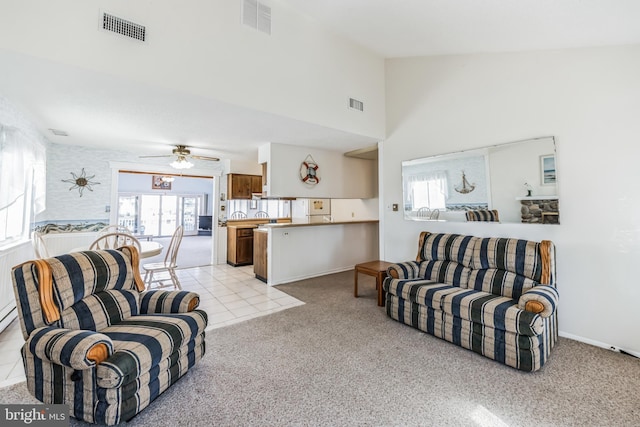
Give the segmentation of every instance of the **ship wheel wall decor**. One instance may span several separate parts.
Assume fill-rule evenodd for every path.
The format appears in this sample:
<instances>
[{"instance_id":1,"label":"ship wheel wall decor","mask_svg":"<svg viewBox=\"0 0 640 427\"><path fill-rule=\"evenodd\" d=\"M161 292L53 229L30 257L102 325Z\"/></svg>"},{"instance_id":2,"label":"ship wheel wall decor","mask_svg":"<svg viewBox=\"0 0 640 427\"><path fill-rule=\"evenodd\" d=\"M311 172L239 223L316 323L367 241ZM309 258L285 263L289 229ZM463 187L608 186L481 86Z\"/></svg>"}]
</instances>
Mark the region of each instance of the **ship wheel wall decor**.
<instances>
[{"instance_id":1,"label":"ship wheel wall decor","mask_svg":"<svg viewBox=\"0 0 640 427\"><path fill-rule=\"evenodd\" d=\"M73 178L71 179L62 180L62 182L65 182L73 184L69 189L69 191L73 190L74 188L78 188L79 194L81 198L84 190L86 187L89 191L93 191L92 185L101 184L98 182L94 182L90 181L95 177L95 175L87 176L84 168L83 167L79 176L72 172L70 172Z\"/></svg>"},{"instance_id":2,"label":"ship wheel wall decor","mask_svg":"<svg viewBox=\"0 0 640 427\"><path fill-rule=\"evenodd\" d=\"M300 168L300 177L302 181L306 184L311 185L315 185L320 182L319 167L311 155L308 155L305 160L301 163Z\"/></svg>"}]
</instances>

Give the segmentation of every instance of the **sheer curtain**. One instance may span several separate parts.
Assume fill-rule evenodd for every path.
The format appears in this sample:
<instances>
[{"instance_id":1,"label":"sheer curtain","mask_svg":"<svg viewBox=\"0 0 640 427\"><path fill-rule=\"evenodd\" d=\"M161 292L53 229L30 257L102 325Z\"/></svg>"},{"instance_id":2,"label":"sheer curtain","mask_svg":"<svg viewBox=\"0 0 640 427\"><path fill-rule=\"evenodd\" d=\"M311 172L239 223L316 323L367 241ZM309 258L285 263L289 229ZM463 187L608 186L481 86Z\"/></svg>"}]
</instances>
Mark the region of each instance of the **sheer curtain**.
<instances>
[{"instance_id":1,"label":"sheer curtain","mask_svg":"<svg viewBox=\"0 0 640 427\"><path fill-rule=\"evenodd\" d=\"M4 242L28 236L28 230L31 218L45 209L46 179L46 149L44 144L18 129L0 124L0 245Z\"/></svg>"},{"instance_id":2,"label":"sheer curtain","mask_svg":"<svg viewBox=\"0 0 640 427\"><path fill-rule=\"evenodd\" d=\"M448 186L447 175L445 171L429 171L410 174L404 179L405 189L405 193L407 198L406 202L411 203L411 206L416 209L422 206L416 205L421 203L428 207L428 201L430 197L429 192L433 188L443 196L442 199L445 200L448 198ZM415 194L417 190L425 194ZM423 201L424 198L427 202Z\"/></svg>"}]
</instances>

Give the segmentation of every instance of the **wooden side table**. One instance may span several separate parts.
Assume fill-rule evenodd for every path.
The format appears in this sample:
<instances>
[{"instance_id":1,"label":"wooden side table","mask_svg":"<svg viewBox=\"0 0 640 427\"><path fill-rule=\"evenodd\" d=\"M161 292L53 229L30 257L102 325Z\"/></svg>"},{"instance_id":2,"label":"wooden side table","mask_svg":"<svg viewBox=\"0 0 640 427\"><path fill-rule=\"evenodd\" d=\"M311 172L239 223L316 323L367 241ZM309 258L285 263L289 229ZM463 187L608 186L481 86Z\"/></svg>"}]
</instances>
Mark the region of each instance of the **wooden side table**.
<instances>
[{"instance_id":1,"label":"wooden side table","mask_svg":"<svg viewBox=\"0 0 640 427\"><path fill-rule=\"evenodd\" d=\"M355 264L354 287L354 297L358 298L358 274L360 273L375 277L376 277L376 287L378 294L378 306L384 306L383 292L383 281L387 275L386 271L389 266L393 265L393 263L379 260Z\"/></svg>"}]
</instances>

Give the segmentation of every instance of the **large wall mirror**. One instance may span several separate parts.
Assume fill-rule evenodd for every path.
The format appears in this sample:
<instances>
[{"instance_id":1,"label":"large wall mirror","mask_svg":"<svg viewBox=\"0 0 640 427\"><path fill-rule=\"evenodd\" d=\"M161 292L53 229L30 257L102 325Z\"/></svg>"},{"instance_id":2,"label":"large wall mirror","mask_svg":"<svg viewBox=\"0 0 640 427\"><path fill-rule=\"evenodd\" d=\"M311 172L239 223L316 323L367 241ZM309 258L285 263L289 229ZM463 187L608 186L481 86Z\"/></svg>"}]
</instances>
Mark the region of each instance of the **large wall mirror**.
<instances>
[{"instance_id":1,"label":"large wall mirror","mask_svg":"<svg viewBox=\"0 0 640 427\"><path fill-rule=\"evenodd\" d=\"M411 160L402 162L404 216L406 220L427 221L488 221L506 223L559 224L555 138L550 136L536 138L465 151Z\"/></svg>"}]
</instances>

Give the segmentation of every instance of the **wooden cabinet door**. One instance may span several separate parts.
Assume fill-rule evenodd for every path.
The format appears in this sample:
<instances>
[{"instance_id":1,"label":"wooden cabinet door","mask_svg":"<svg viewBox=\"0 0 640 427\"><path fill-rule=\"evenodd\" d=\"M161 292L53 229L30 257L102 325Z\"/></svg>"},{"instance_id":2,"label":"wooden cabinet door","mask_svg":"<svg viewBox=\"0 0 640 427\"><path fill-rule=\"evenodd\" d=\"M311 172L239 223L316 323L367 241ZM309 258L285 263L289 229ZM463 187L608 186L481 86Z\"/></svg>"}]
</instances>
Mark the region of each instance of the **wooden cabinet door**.
<instances>
[{"instance_id":1,"label":"wooden cabinet door","mask_svg":"<svg viewBox=\"0 0 640 427\"><path fill-rule=\"evenodd\" d=\"M267 282L268 277L267 262L267 250L268 232L254 232L254 273L256 278L263 281L263 282Z\"/></svg>"},{"instance_id":2,"label":"wooden cabinet door","mask_svg":"<svg viewBox=\"0 0 640 427\"><path fill-rule=\"evenodd\" d=\"M251 175L251 192L254 193L258 193L262 194L263 190L262 189L262 176Z\"/></svg>"},{"instance_id":3,"label":"wooden cabinet door","mask_svg":"<svg viewBox=\"0 0 640 427\"><path fill-rule=\"evenodd\" d=\"M241 229L239 234L237 238L236 247L236 263L239 265L253 264L253 229ZM243 232L248 232L252 234L247 235Z\"/></svg>"},{"instance_id":4,"label":"wooden cabinet door","mask_svg":"<svg viewBox=\"0 0 640 427\"><path fill-rule=\"evenodd\" d=\"M251 199L252 183L251 179L251 175L237 174L228 174L228 187L227 191L230 199Z\"/></svg>"}]
</instances>

